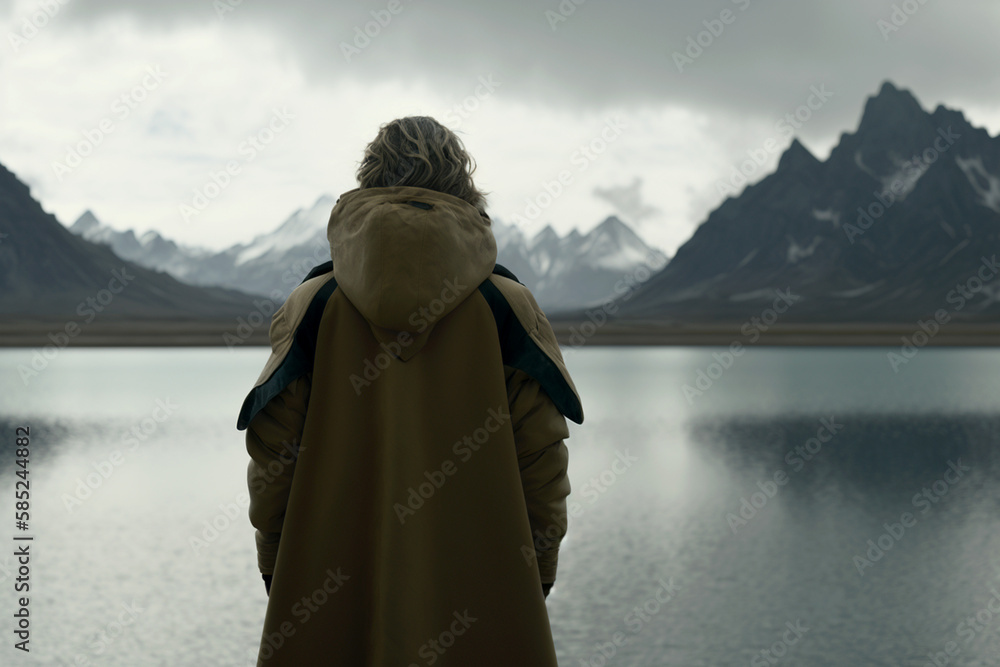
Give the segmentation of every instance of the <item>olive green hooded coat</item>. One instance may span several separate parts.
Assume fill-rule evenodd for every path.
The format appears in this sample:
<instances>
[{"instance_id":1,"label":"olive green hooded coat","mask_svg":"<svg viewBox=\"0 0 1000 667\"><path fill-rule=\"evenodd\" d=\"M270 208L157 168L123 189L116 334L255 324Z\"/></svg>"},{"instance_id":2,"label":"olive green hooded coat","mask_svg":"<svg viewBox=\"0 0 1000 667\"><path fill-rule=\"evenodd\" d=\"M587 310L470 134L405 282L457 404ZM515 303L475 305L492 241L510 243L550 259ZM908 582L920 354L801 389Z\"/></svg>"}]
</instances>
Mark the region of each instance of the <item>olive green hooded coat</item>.
<instances>
[{"instance_id":1,"label":"olive green hooded coat","mask_svg":"<svg viewBox=\"0 0 1000 667\"><path fill-rule=\"evenodd\" d=\"M313 270L273 317L270 330L272 353L238 417L249 451L250 520L256 530L259 571L273 574L258 664L302 667L324 665L556 666L555 652L541 584L555 581L559 543L566 529L568 419L582 423L582 405L549 323L529 291L496 262L496 245L488 216L459 198L417 187L357 189L342 196L332 211L328 229L332 262Z\"/></svg>"}]
</instances>

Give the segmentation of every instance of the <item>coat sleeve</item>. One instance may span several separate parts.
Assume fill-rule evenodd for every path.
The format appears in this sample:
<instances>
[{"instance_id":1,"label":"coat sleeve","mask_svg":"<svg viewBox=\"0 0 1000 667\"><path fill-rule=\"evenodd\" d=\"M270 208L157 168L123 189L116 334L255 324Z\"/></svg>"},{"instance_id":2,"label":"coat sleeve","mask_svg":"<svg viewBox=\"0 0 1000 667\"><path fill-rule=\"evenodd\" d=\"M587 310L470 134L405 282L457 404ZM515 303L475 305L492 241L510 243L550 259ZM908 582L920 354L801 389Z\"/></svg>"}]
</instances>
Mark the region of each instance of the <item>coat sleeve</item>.
<instances>
[{"instance_id":1,"label":"coat sleeve","mask_svg":"<svg viewBox=\"0 0 1000 667\"><path fill-rule=\"evenodd\" d=\"M293 381L264 407L249 424L246 433L246 443L250 459L247 475L250 500L249 513L251 523L256 529L256 543L259 569L262 574L273 574L281 531L302 433L311 385L311 373Z\"/></svg>"},{"instance_id":2,"label":"coat sleeve","mask_svg":"<svg viewBox=\"0 0 1000 667\"><path fill-rule=\"evenodd\" d=\"M568 462L568 451L563 440L570 437L566 420L538 382L521 370L504 366L510 411L521 477L532 535L534 552L542 584L550 584L555 582L559 547L567 529L567 508L566 499L571 489L567 472Z\"/></svg>"}]
</instances>

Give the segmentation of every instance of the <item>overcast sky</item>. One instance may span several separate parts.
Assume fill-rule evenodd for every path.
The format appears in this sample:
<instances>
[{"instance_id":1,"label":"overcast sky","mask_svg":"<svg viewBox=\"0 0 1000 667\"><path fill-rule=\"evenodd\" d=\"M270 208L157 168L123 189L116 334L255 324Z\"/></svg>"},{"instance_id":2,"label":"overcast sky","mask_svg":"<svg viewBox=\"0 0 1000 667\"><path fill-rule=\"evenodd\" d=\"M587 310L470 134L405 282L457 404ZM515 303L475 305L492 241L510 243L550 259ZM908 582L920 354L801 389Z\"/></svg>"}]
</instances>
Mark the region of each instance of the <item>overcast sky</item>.
<instances>
[{"instance_id":1,"label":"overcast sky","mask_svg":"<svg viewBox=\"0 0 1000 667\"><path fill-rule=\"evenodd\" d=\"M458 131L479 165L477 185L491 193L489 211L495 218L520 221L529 235L550 222L561 234L575 227L584 233L615 212L652 244L671 254L725 197L720 187L738 164L774 138L784 150L791 134L778 122L810 101L813 105L795 133L816 156L825 158L842 132L854 131L865 101L887 79L913 92L930 111L939 103L962 109L974 124L1000 134L1000 3L993 0L841 0L835 3L794 0L714 0L698 2L591 0L534 1L382 0L363 2L196 0L139 3L122 0L0 0L0 161L31 186L34 196L67 226L87 208L116 229L156 230L182 243L221 248L273 229L296 209L354 188L357 160L382 123L404 115L432 115ZM750 180L757 181L776 166L776 151Z\"/></svg>"}]
</instances>

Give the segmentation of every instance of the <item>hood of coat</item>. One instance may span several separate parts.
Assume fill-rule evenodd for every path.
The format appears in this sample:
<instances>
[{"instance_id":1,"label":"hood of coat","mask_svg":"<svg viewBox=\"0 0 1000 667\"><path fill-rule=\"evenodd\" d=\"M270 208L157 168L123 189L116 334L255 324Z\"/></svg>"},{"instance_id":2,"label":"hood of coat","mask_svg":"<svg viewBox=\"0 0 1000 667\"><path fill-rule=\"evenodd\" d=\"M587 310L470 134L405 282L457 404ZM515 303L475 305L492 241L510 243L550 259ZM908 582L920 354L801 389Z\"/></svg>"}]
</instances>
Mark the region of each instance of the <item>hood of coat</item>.
<instances>
[{"instance_id":1,"label":"hood of coat","mask_svg":"<svg viewBox=\"0 0 1000 667\"><path fill-rule=\"evenodd\" d=\"M496 263L497 251L489 217L470 204L452 195L415 187L354 189L342 195L331 213L328 230L334 274L338 287L369 323L377 339L386 344L406 331L418 342L397 356L408 358L422 346L436 322L450 313L489 277Z\"/></svg>"}]
</instances>

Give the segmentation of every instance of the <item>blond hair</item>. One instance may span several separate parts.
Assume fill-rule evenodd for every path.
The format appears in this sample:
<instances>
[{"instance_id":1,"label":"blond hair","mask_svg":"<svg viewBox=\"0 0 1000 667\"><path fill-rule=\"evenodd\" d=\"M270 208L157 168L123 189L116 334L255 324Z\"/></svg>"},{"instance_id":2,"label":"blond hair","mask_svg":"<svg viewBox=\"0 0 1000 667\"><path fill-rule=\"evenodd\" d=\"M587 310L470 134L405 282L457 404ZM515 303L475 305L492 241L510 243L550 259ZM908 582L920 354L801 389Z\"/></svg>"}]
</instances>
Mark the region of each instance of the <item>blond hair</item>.
<instances>
[{"instance_id":1,"label":"blond hair","mask_svg":"<svg viewBox=\"0 0 1000 667\"><path fill-rule=\"evenodd\" d=\"M357 172L357 178L360 188L404 186L421 187L449 194L468 202L479 210L485 213L486 195L475 187L472 176L476 169L475 163L466 151L461 139L451 130L429 116L414 116L397 119L382 125L376 138L366 147L364 157Z\"/></svg>"}]
</instances>

